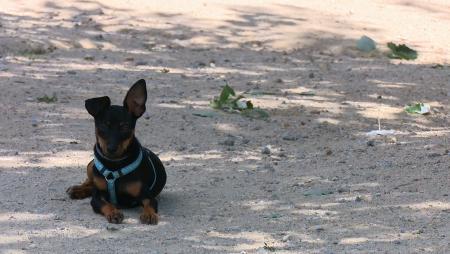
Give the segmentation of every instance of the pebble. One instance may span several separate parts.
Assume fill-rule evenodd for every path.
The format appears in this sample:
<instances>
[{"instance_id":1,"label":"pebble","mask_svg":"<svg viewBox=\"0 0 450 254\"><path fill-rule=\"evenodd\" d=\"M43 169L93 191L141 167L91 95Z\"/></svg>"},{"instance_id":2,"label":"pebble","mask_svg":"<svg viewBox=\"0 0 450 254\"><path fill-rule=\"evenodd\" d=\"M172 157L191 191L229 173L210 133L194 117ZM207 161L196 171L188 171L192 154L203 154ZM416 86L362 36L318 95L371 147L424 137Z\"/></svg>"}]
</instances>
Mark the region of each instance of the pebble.
<instances>
[{"instance_id":1,"label":"pebble","mask_svg":"<svg viewBox=\"0 0 450 254\"><path fill-rule=\"evenodd\" d=\"M271 150L269 146L264 146L261 151L262 154L270 155L271 154Z\"/></svg>"},{"instance_id":2,"label":"pebble","mask_svg":"<svg viewBox=\"0 0 450 254\"><path fill-rule=\"evenodd\" d=\"M283 134L282 139L288 141L294 141L298 140L299 136L294 133L290 132L286 132L288 133Z\"/></svg>"},{"instance_id":3,"label":"pebble","mask_svg":"<svg viewBox=\"0 0 450 254\"><path fill-rule=\"evenodd\" d=\"M146 65L147 65L148 62L146 61L140 60L135 62L135 66Z\"/></svg>"},{"instance_id":4,"label":"pebble","mask_svg":"<svg viewBox=\"0 0 450 254\"><path fill-rule=\"evenodd\" d=\"M372 147L375 146L375 141L373 140L368 140L367 143L367 145Z\"/></svg>"},{"instance_id":5,"label":"pebble","mask_svg":"<svg viewBox=\"0 0 450 254\"><path fill-rule=\"evenodd\" d=\"M292 236L291 235L287 235L282 238L282 242L287 242L291 240L292 240Z\"/></svg>"},{"instance_id":6,"label":"pebble","mask_svg":"<svg viewBox=\"0 0 450 254\"><path fill-rule=\"evenodd\" d=\"M112 226L108 226L110 225L106 226L106 230L112 232L118 231L119 229L119 228Z\"/></svg>"},{"instance_id":7,"label":"pebble","mask_svg":"<svg viewBox=\"0 0 450 254\"><path fill-rule=\"evenodd\" d=\"M251 140L247 138L243 138L242 140L242 144L248 144L250 141Z\"/></svg>"},{"instance_id":8,"label":"pebble","mask_svg":"<svg viewBox=\"0 0 450 254\"><path fill-rule=\"evenodd\" d=\"M94 56L90 55L86 55L84 58L84 60L91 61L93 61L95 59Z\"/></svg>"},{"instance_id":9,"label":"pebble","mask_svg":"<svg viewBox=\"0 0 450 254\"><path fill-rule=\"evenodd\" d=\"M78 73L76 71L72 70L68 70L67 73L72 75L76 75Z\"/></svg>"},{"instance_id":10,"label":"pebble","mask_svg":"<svg viewBox=\"0 0 450 254\"><path fill-rule=\"evenodd\" d=\"M228 138L220 142L219 141L219 145L230 146L234 146L235 144L235 138L233 137L228 137Z\"/></svg>"},{"instance_id":11,"label":"pebble","mask_svg":"<svg viewBox=\"0 0 450 254\"><path fill-rule=\"evenodd\" d=\"M188 148L184 145L180 145L180 146L175 149L179 152L184 151Z\"/></svg>"}]
</instances>

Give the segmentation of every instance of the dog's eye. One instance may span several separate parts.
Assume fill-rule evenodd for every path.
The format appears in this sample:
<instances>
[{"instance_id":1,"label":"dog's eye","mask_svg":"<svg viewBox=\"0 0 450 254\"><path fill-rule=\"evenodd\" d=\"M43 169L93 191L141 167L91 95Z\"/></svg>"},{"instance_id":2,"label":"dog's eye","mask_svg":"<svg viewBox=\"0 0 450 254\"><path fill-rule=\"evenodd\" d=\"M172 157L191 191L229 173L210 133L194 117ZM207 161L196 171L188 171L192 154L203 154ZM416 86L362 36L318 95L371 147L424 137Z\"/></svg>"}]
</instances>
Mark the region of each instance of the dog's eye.
<instances>
[{"instance_id":1,"label":"dog's eye","mask_svg":"<svg viewBox=\"0 0 450 254\"><path fill-rule=\"evenodd\" d=\"M120 125L120 131L125 132L129 131L129 125L127 123L123 123L121 124Z\"/></svg>"}]
</instances>

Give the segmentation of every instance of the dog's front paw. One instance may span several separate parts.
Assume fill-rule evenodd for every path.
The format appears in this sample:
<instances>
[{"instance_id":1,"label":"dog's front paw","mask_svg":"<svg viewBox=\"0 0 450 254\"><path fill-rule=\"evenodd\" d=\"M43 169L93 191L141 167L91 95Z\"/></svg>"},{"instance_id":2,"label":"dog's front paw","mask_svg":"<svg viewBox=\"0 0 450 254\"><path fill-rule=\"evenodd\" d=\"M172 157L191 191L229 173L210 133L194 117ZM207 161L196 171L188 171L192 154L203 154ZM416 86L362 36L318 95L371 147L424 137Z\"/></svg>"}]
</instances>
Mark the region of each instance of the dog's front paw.
<instances>
[{"instance_id":1,"label":"dog's front paw","mask_svg":"<svg viewBox=\"0 0 450 254\"><path fill-rule=\"evenodd\" d=\"M76 185L69 187L66 191L71 199L83 199L88 197L91 196L92 192L91 188L81 185Z\"/></svg>"},{"instance_id":2,"label":"dog's front paw","mask_svg":"<svg viewBox=\"0 0 450 254\"><path fill-rule=\"evenodd\" d=\"M110 223L119 224L123 221L124 217L123 213L119 210L115 209L110 212L111 213L105 214L105 216Z\"/></svg>"},{"instance_id":3,"label":"dog's front paw","mask_svg":"<svg viewBox=\"0 0 450 254\"><path fill-rule=\"evenodd\" d=\"M143 212L140 216L140 220L142 224L149 224L154 225L158 224L159 217L157 213L151 212Z\"/></svg>"}]
</instances>

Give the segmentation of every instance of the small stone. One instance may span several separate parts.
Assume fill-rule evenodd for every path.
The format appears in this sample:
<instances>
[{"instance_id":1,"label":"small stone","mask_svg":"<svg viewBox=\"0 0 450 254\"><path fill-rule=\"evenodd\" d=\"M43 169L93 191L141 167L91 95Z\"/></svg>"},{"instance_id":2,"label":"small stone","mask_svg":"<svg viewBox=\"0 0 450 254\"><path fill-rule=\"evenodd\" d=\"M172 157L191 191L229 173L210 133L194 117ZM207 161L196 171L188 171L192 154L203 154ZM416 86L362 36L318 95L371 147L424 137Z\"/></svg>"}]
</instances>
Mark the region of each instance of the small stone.
<instances>
[{"instance_id":1,"label":"small stone","mask_svg":"<svg viewBox=\"0 0 450 254\"><path fill-rule=\"evenodd\" d=\"M269 146L264 146L261 151L262 154L270 155L271 154L271 150Z\"/></svg>"},{"instance_id":2,"label":"small stone","mask_svg":"<svg viewBox=\"0 0 450 254\"><path fill-rule=\"evenodd\" d=\"M147 65L148 62L146 61L140 60L135 62L135 66Z\"/></svg>"},{"instance_id":3,"label":"small stone","mask_svg":"<svg viewBox=\"0 0 450 254\"><path fill-rule=\"evenodd\" d=\"M106 226L106 230L112 232L118 231L119 229L119 228L112 226L108 226L110 225Z\"/></svg>"},{"instance_id":4,"label":"small stone","mask_svg":"<svg viewBox=\"0 0 450 254\"><path fill-rule=\"evenodd\" d=\"M219 142L219 145L230 146L234 146L235 144L235 139L230 137L229 136L226 140Z\"/></svg>"},{"instance_id":5,"label":"small stone","mask_svg":"<svg viewBox=\"0 0 450 254\"><path fill-rule=\"evenodd\" d=\"M284 83L283 79L279 78L274 81L277 83Z\"/></svg>"},{"instance_id":6,"label":"small stone","mask_svg":"<svg viewBox=\"0 0 450 254\"><path fill-rule=\"evenodd\" d=\"M292 236L291 235L287 235L282 238L282 242L287 242L291 240L292 240Z\"/></svg>"},{"instance_id":7,"label":"small stone","mask_svg":"<svg viewBox=\"0 0 450 254\"><path fill-rule=\"evenodd\" d=\"M99 41L104 40L104 36L101 34L100 34L93 36L93 39L96 40L101 40Z\"/></svg>"},{"instance_id":8,"label":"small stone","mask_svg":"<svg viewBox=\"0 0 450 254\"><path fill-rule=\"evenodd\" d=\"M431 158L439 157L442 155L439 153L433 152L435 153L432 153L428 154L428 157Z\"/></svg>"},{"instance_id":9,"label":"small stone","mask_svg":"<svg viewBox=\"0 0 450 254\"><path fill-rule=\"evenodd\" d=\"M77 72L73 70L68 70L67 73L73 75L77 74Z\"/></svg>"},{"instance_id":10,"label":"small stone","mask_svg":"<svg viewBox=\"0 0 450 254\"><path fill-rule=\"evenodd\" d=\"M367 143L367 145L372 147L375 146L375 140L368 140Z\"/></svg>"},{"instance_id":11,"label":"small stone","mask_svg":"<svg viewBox=\"0 0 450 254\"><path fill-rule=\"evenodd\" d=\"M86 55L84 58L84 60L91 61L92 61L96 58L94 56L90 55Z\"/></svg>"},{"instance_id":12,"label":"small stone","mask_svg":"<svg viewBox=\"0 0 450 254\"><path fill-rule=\"evenodd\" d=\"M286 132L288 133L285 133L282 137L283 140L290 141L294 141L298 140L298 135L295 135L297 134L290 132Z\"/></svg>"},{"instance_id":13,"label":"small stone","mask_svg":"<svg viewBox=\"0 0 450 254\"><path fill-rule=\"evenodd\" d=\"M309 73L309 78L311 78L311 79L315 77L314 73L310 72L312 73Z\"/></svg>"},{"instance_id":14,"label":"small stone","mask_svg":"<svg viewBox=\"0 0 450 254\"><path fill-rule=\"evenodd\" d=\"M356 202L360 202L364 200L359 196L358 195L355 199Z\"/></svg>"},{"instance_id":15,"label":"small stone","mask_svg":"<svg viewBox=\"0 0 450 254\"><path fill-rule=\"evenodd\" d=\"M184 151L188 148L184 145L182 145L178 147L175 149L179 152Z\"/></svg>"},{"instance_id":16,"label":"small stone","mask_svg":"<svg viewBox=\"0 0 450 254\"><path fill-rule=\"evenodd\" d=\"M331 149L327 149L326 152L327 157L328 156L332 155L332 150Z\"/></svg>"},{"instance_id":17,"label":"small stone","mask_svg":"<svg viewBox=\"0 0 450 254\"><path fill-rule=\"evenodd\" d=\"M322 226L318 225L316 226L312 226L310 229L317 232L323 232L325 230Z\"/></svg>"}]
</instances>

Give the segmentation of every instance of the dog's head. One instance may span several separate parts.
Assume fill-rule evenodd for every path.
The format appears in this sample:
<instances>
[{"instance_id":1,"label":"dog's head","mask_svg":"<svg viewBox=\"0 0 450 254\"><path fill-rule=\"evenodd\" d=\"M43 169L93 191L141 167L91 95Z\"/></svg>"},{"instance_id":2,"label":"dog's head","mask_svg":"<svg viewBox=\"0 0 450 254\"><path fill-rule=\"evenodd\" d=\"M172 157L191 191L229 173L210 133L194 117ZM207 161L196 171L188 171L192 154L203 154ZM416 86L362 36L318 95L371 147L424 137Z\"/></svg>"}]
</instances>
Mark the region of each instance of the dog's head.
<instances>
[{"instance_id":1,"label":"dog's head","mask_svg":"<svg viewBox=\"0 0 450 254\"><path fill-rule=\"evenodd\" d=\"M110 98L106 96L102 97L92 98L85 101L85 106L90 115L94 116L95 122L96 138L102 152L105 156L111 159L117 159L123 157L134 137L134 132L137 119L142 116L146 109L145 105L147 98L147 93L145 80L141 79L134 84L129 90L126 95L122 106L115 105L111 105Z\"/></svg>"}]
</instances>

